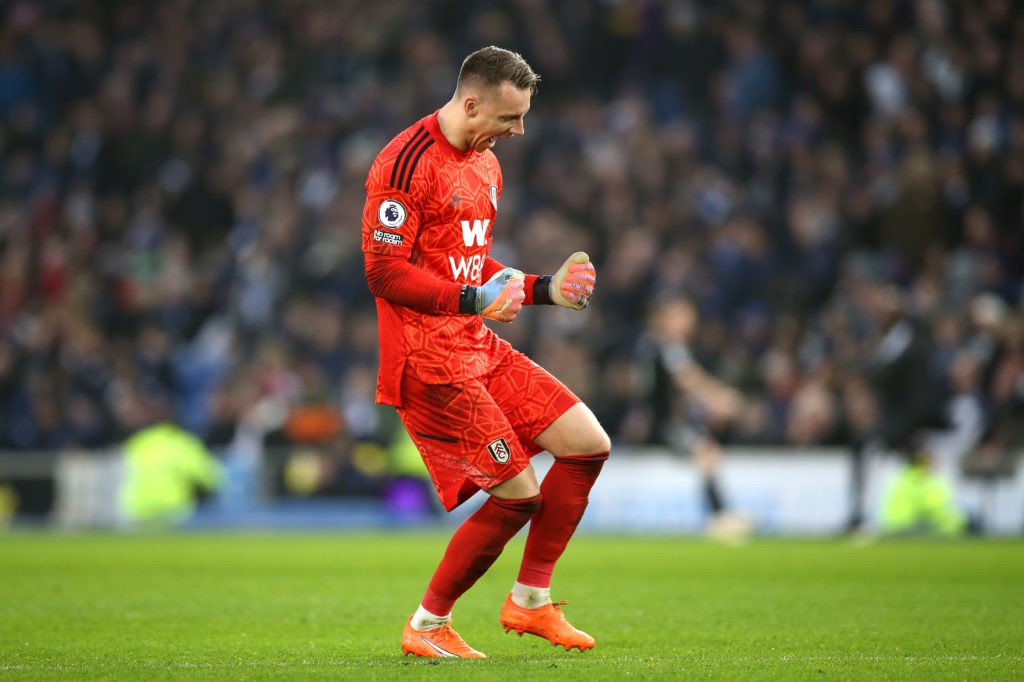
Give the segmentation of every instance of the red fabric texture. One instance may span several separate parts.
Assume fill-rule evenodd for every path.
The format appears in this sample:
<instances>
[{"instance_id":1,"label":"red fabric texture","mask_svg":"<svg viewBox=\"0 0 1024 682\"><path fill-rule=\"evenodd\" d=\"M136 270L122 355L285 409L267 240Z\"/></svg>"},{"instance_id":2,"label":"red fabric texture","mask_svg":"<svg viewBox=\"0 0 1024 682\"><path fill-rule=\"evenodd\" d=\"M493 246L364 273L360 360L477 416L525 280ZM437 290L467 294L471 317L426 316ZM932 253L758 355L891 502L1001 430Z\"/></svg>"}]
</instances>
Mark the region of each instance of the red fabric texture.
<instances>
[{"instance_id":1,"label":"red fabric texture","mask_svg":"<svg viewBox=\"0 0 1024 682\"><path fill-rule=\"evenodd\" d=\"M362 253L407 262L407 267L386 259L383 273L373 272L375 258L370 257L372 286L378 293L392 292L403 300L395 301L382 294L376 296L380 350L376 401L398 407L403 403L400 387L405 365L412 367L420 378L432 383L457 383L483 376L496 364L490 353L497 345L494 332L485 326L481 316L457 314L461 285L480 286L483 267L490 252L502 189L500 165L491 150L466 152L453 147L442 134L435 114L427 115L384 145L367 174L366 195L362 219ZM413 268L447 285L424 279Z\"/></svg>"},{"instance_id":2,"label":"red fabric texture","mask_svg":"<svg viewBox=\"0 0 1024 682\"><path fill-rule=\"evenodd\" d=\"M430 582L422 604L425 609L435 615L445 616L450 613L456 600L470 588L491 566L500 555L508 541L525 525L541 505L541 495L529 498L508 500L491 497L457 529L450 541L443 557Z\"/></svg>"},{"instance_id":3,"label":"red fabric texture","mask_svg":"<svg viewBox=\"0 0 1024 682\"><path fill-rule=\"evenodd\" d=\"M413 265L401 257L395 256L386 256L374 253L365 253L364 272L369 289L374 296L423 312L439 314L458 314L462 287L460 283L442 280Z\"/></svg>"},{"instance_id":4,"label":"red fabric texture","mask_svg":"<svg viewBox=\"0 0 1024 682\"><path fill-rule=\"evenodd\" d=\"M588 504L590 491L608 457L608 452L599 454L557 458L545 477L540 488L543 502L531 522L520 570L517 581L525 585L544 588L549 587L556 562L560 558L577 527Z\"/></svg>"},{"instance_id":5,"label":"red fabric texture","mask_svg":"<svg viewBox=\"0 0 1024 682\"><path fill-rule=\"evenodd\" d=\"M412 369L407 369L402 384L403 406L398 409L399 416L422 457L444 507L450 511L482 489L487 490L519 473L541 449L535 442L537 436L580 400L570 389L519 351L509 348L489 375L456 384L428 384L417 377Z\"/></svg>"},{"instance_id":6,"label":"red fabric texture","mask_svg":"<svg viewBox=\"0 0 1024 682\"><path fill-rule=\"evenodd\" d=\"M536 281L539 277L539 275L533 274L526 274L524 280L524 289L526 296L523 305L535 305L534 296L534 286Z\"/></svg>"}]
</instances>

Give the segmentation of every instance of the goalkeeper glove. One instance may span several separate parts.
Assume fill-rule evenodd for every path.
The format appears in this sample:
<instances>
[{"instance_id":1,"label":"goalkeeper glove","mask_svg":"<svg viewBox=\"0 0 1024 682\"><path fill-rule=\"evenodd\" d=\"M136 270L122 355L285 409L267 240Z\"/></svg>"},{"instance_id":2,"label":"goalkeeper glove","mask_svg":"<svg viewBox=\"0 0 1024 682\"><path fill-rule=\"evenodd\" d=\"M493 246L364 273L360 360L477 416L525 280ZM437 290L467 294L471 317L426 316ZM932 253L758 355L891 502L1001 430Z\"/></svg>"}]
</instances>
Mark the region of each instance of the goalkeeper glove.
<instances>
[{"instance_id":1,"label":"goalkeeper glove","mask_svg":"<svg viewBox=\"0 0 1024 682\"><path fill-rule=\"evenodd\" d=\"M496 321L507 322L513 321L520 310L525 299L524 282L524 274L520 271L510 267L506 267L498 272L481 286L475 288L474 313Z\"/></svg>"},{"instance_id":2,"label":"goalkeeper glove","mask_svg":"<svg viewBox=\"0 0 1024 682\"><path fill-rule=\"evenodd\" d=\"M596 278L596 270L587 253L583 252L576 252L569 256L559 269L551 278L549 285L549 294L551 301L557 305L577 310L581 310L587 306L595 288Z\"/></svg>"}]
</instances>

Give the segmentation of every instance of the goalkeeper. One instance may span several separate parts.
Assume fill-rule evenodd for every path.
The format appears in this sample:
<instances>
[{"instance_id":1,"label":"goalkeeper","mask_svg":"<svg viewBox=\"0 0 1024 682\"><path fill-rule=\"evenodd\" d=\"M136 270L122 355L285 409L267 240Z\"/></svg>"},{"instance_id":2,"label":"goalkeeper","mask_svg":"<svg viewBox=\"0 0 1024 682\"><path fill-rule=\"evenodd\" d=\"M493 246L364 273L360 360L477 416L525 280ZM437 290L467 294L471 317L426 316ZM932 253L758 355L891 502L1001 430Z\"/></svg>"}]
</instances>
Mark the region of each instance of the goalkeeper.
<instances>
[{"instance_id":1,"label":"goalkeeper","mask_svg":"<svg viewBox=\"0 0 1024 682\"><path fill-rule=\"evenodd\" d=\"M490 258L492 230L504 188L499 163L491 150L497 139L524 134L524 120L539 78L519 54L488 46L464 59L452 100L397 135L377 156L368 174L361 232L366 278L377 304L380 357L376 402L394 406L425 463L442 504L449 511L483 489L490 497L455 531L415 613L408 618L402 639L403 652L419 656L483 658L451 628L453 605L497 559L508 541L531 520L520 570L497 618L505 630L536 635L568 650L593 648L594 638L570 625L549 594L553 570L584 513L590 490L608 456L611 441L593 414L567 387L485 326L484 319L512 323L523 305L552 304L576 310L585 308L595 288L595 270L586 253L574 252L552 276L528 275ZM538 483L530 458L543 450L555 457L543 483Z\"/></svg>"}]
</instances>

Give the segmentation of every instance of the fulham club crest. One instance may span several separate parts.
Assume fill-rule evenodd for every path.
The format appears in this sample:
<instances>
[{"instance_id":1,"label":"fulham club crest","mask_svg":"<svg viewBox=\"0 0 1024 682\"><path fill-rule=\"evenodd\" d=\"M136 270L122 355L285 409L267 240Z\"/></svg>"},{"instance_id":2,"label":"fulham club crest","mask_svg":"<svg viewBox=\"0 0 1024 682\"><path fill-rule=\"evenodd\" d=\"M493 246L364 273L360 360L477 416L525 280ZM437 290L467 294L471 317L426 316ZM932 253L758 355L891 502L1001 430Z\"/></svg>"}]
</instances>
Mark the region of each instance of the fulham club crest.
<instances>
[{"instance_id":1,"label":"fulham club crest","mask_svg":"<svg viewBox=\"0 0 1024 682\"><path fill-rule=\"evenodd\" d=\"M504 464L508 462L510 458L510 452L509 447L504 438L499 438L486 445L492 459L500 464Z\"/></svg>"}]
</instances>

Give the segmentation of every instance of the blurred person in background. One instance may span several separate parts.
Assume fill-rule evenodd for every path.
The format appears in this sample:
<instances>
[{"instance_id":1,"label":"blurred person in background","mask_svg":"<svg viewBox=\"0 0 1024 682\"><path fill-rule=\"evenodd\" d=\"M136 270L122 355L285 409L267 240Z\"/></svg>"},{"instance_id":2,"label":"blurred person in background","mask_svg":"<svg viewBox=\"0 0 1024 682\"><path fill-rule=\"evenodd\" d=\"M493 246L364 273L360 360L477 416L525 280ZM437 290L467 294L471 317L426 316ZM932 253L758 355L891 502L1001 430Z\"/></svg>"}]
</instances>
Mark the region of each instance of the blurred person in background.
<instances>
[{"instance_id":1,"label":"blurred person in background","mask_svg":"<svg viewBox=\"0 0 1024 682\"><path fill-rule=\"evenodd\" d=\"M153 528L177 525L187 520L194 512L199 501L205 499L219 488L222 476L220 464L200 439L168 419L168 408L160 399L144 400L138 409L148 412L147 421L151 422L129 436L123 446L124 460L123 479L121 487L121 506L125 522L131 527Z\"/></svg>"},{"instance_id":2,"label":"blurred person in background","mask_svg":"<svg viewBox=\"0 0 1024 682\"><path fill-rule=\"evenodd\" d=\"M992 431L994 422L991 407L984 391L982 362L968 349L961 349L954 356L948 370L948 395L942 408L946 424L944 428L927 431L922 439L921 450L924 457L922 463L928 467L935 477L951 488L951 500L960 508L971 514L974 520L980 516L979 500L969 500L964 479L964 470Z\"/></svg>"},{"instance_id":3,"label":"blurred person in background","mask_svg":"<svg viewBox=\"0 0 1024 682\"><path fill-rule=\"evenodd\" d=\"M886 485L882 493L878 517L878 528L883 535L938 535L948 537L961 535L968 526L967 517L956 502L952 482L934 472L935 454L918 438L907 447L907 462Z\"/></svg>"},{"instance_id":4,"label":"blurred person in background","mask_svg":"<svg viewBox=\"0 0 1024 682\"><path fill-rule=\"evenodd\" d=\"M1010 314L1003 325L999 346L992 368L991 383L988 389L993 401L994 439L1005 450L1024 445L1024 310L1019 310Z\"/></svg>"},{"instance_id":5,"label":"blurred person in background","mask_svg":"<svg viewBox=\"0 0 1024 682\"><path fill-rule=\"evenodd\" d=\"M741 541L753 531L752 520L729 509L718 479L724 453L715 432L726 428L739 417L746 403L739 391L719 380L703 368L694 356L691 344L699 322L699 313L693 301L683 296L666 296L650 303L645 332L638 341L634 355L635 413L627 419L643 444L668 447L677 453L690 453L701 479L702 495L708 515L705 530L709 537L729 541Z\"/></svg>"},{"instance_id":6,"label":"blurred person in background","mask_svg":"<svg viewBox=\"0 0 1024 682\"><path fill-rule=\"evenodd\" d=\"M978 445L970 452L963 463L963 475L981 484L983 494L980 500L971 500L975 505L970 511L976 513L983 530L990 519L987 512L995 500L985 497L984 493L993 491L992 483L1013 477L1019 464L1019 450L1024 443L1024 311L1007 311L1005 317L994 331L996 344L991 355L975 356L972 345L961 351L979 365L988 366L987 380L978 391L988 410L987 428Z\"/></svg>"},{"instance_id":7,"label":"blurred person in background","mask_svg":"<svg viewBox=\"0 0 1024 682\"><path fill-rule=\"evenodd\" d=\"M409 617L401 639L404 653L428 657L485 658L450 627L454 604L498 558L508 541L530 521L520 572L498 616L506 631L527 632L569 649L592 649L595 639L572 626L550 596L551 577L587 506L589 492L610 452L610 439L588 407L566 386L484 325L484 319L512 323L524 304L555 304L576 310L585 308L594 290L595 271L586 253L573 253L553 276L527 275L492 258L493 225L504 188L500 167L492 150L498 139L520 135L540 78L519 54L493 46L476 50L463 60L454 94L446 104L397 135L378 155L367 176L362 238L366 281L377 303L380 355L376 402L394 406L425 462L443 506L450 511L483 489L490 497L456 530L416 612ZM556 458L542 484L538 482L530 458L544 449Z\"/></svg>"},{"instance_id":8,"label":"blurred person in background","mask_svg":"<svg viewBox=\"0 0 1024 682\"><path fill-rule=\"evenodd\" d=\"M908 311L906 295L894 285L886 283L864 282L861 288L863 310L867 310L873 324L873 337L870 348L859 369L866 375L872 398L877 404L873 423L854 440L851 450L851 503L846 532L860 532L865 524L866 484L869 457L888 452L898 453L909 460L917 456L917 442L924 430L946 425L942 413L944 402L942 387L932 371L933 344L928 329Z\"/></svg>"}]
</instances>

